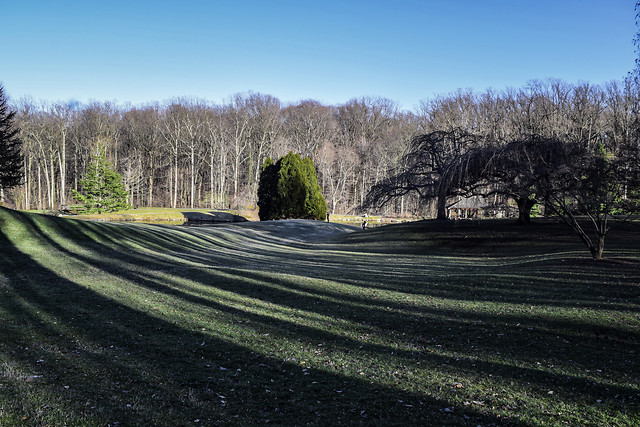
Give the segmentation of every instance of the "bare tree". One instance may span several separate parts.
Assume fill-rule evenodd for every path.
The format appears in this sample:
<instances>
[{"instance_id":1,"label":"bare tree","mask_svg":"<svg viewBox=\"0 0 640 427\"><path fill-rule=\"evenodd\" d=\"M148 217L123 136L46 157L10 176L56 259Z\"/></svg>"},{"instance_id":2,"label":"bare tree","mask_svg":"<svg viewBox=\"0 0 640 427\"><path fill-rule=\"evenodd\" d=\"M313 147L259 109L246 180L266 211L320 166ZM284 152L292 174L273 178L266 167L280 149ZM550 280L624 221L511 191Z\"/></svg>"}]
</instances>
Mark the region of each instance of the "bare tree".
<instances>
[{"instance_id":1,"label":"bare tree","mask_svg":"<svg viewBox=\"0 0 640 427\"><path fill-rule=\"evenodd\" d=\"M159 106L148 106L141 108L134 108L124 113L122 118L121 131L123 140L120 157L126 168L122 173L125 184L135 197L137 205L153 206L155 201L154 196L156 194L154 190L159 180L164 178L163 174L168 164L165 154L163 150Z\"/></svg>"},{"instance_id":2,"label":"bare tree","mask_svg":"<svg viewBox=\"0 0 640 427\"><path fill-rule=\"evenodd\" d=\"M310 100L306 100L285 108L282 112L285 131L284 135L287 141L286 145L282 151L293 151L307 157L314 159L318 147L324 142L332 139L335 132L335 124L333 120L331 108L323 105L316 101Z\"/></svg>"},{"instance_id":3,"label":"bare tree","mask_svg":"<svg viewBox=\"0 0 640 427\"><path fill-rule=\"evenodd\" d=\"M250 143L249 152L249 171L248 175L249 179L248 185L250 194L252 195L254 202L257 202L257 188L260 176L261 166L266 158L272 155L273 147L281 128L280 111L280 102L277 98L267 95L252 93L248 96L246 105L249 110L251 123L249 127L250 131L249 139Z\"/></svg>"},{"instance_id":4,"label":"bare tree","mask_svg":"<svg viewBox=\"0 0 640 427\"><path fill-rule=\"evenodd\" d=\"M51 107L51 114L52 125L59 138L57 154L60 187L59 185L60 204L64 205L68 204L66 198L68 190L66 185L68 176L67 171L67 151L68 139L72 118L73 111L68 104L56 104Z\"/></svg>"},{"instance_id":5,"label":"bare tree","mask_svg":"<svg viewBox=\"0 0 640 427\"><path fill-rule=\"evenodd\" d=\"M397 105L387 98L372 98L365 97L357 99L353 99L336 109L336 118L339 128L341 144L354 150L359 160L359 166L354 170L352 186L353 190L353 205L363 205L365 195L373 182L377 180L376 174L378 161L384 151L384 147L389 143L387 137L392 126L397 113Z\"/></svg>"},{"instance_id":6,"label":"bare tree","mask_svg":"<svg viewBox=\"0 0 640 427\"><path fill-rule=\"evenodd\" d=\"M459 174L453 172L459 169L453 166L459 164L466 153L480 146L479 137L462 129L454 129L450 131L434 131L427 134L419 135L412 139L409 149L403 158L404 167L388 179L373 187L367 198L366 205L371 206L387 204L391 199L415 192L423 199L436 199L437 219L447 219L446 202L448 197L454 194L461 188L463 181Z\"/></svg>"},{"instance_id":7,"label":"bare tree","mask_svg":"<svg viewBox=\"0 0 640 427\"><path fill-rule=\"evenodd\" d=\"M227 160L229 147L225 144L226 140L226 134L224 110L222 107L211 107L205 112L204 135L205 148L207 153L205 157L205 161L209 167L210 207L225 207L227 203L226 196Z\"/></svg>"},{"instance_id":8,"label":"bare tree","mask_svg":"<svg viewBox=\"0 0 640 427\"><path fill-rule=\"evenodd\" d=\"M249 157L247 150L250 141L249 136L251 132L250 126L251 124L249 108L247 106L247 97L237 93L225 107L224 113L226 126L225 127L226 134L225 138L231 147L230 152L232 159L233 198L236 205L239 201L239 195L241 172L241 168L245 162Z\"/></svg>"}]
</instances>

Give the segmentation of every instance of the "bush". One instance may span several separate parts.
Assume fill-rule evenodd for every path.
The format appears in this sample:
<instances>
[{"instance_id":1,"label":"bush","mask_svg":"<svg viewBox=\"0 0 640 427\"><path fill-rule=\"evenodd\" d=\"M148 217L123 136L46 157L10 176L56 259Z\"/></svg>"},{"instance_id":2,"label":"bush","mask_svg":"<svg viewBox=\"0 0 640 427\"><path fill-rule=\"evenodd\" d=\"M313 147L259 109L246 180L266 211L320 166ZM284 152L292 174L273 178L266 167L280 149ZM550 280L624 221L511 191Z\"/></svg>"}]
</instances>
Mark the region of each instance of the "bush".
<instances>
[{"instance_id":1,"label":"bush","mask_svg":"<svg viewBox=\"0 0 640 427\"><path fill-rule=\"evenodd\" d=\"M271 158L267 158L263 165L258 191L258 198L259 216L261 220L296 218L323 220L326 216L327 208L325 200L321 193L321 189L318 183L316 171L312 160L308 158L302 159L300 155L291 152L274 163Z\"/></svg>"}]
</instances>

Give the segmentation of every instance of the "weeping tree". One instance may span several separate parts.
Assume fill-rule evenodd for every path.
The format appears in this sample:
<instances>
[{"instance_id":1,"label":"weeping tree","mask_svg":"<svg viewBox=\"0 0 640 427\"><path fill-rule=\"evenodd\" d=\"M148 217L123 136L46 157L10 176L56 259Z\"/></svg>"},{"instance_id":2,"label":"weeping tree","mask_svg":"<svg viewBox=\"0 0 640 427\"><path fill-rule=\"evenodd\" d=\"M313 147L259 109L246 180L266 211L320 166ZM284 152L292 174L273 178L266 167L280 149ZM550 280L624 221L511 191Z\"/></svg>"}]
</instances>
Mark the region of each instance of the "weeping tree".
<instances>
[{"instance_id":1,"label":"weeping tree","mask_svg":"<svg viewBox=\"0 0 640 427\"><path fill-rule=\"evenodd\" d=\"M586 246L594 260L602 259L606 237L613 224L625 222L640 211L640 200L637 193L640 188L640 167L637 160L640 153L640 149L632 137L629 142L607 150L603 142L590 140L564 141L553 138L532 137L522 140L514 141L499 149L495 150L483 172L484 176L495 181L496 185L503 186L503 191L520 191L524 198L528 193L530 200L533 195L545 204L547 211L567 224Z\"/></svg>"},{"instance_id":2,"label":"weeping tree","mask_svg":"<svg viewBox=\"0 0 640 427\"><path fill-rule=\"evenodd\" d=\"M569 161L554 168L543 167L543 171L537 183L538 190L547 202L546 206L572 228L588 249L594 260L602 259L604 249L605 239L613 224L626 221L640 210L639 200L629 196L637 192L640 174L637 166L638 152L632 157L608 152L600 142L594 147L573 148L574 153L566 157ZM583 215L586 219L584 226L576 215Z\"/></svg>"},{"instance_id":3,"label":"weeping tree","mask_svg":"<svg viewBox=\"0 0 640 427\"><path fill-rule=\"evenodd\" d=\"M81 190L79 191L73 190L73 197L84 207L86 212L93 213L113 212L127 209L131 207L128 201L128 194L123 183L122 176L115 171L112 165L108 162L103 148L99 146L96 155L93 156L86 173L85 177L79 181Z\"/></svg>"},{"instance_id":4,"label":"weeping tree","mask_svg":"<svg viewBox=\"0 0 640 427\"><path fill-rule=\"evenodd\" d=\"M415 191L423 198L437 200L439 218L447 218L444 209L447 197L454 195L499 194L512 197L518 204L521 224L530 222L530 211L536 202L544 203L549 213L565 222L583 242L595 260L602 259L605 239L613 224L626 221L640 212L640 147L638 133L632 133L624 141L607 145L606 135L570 140L532 135L500 145L479 144L473 135L461 133L453 136L466 144L457 144L458 150L451 150L448 154L438 153L436 148L448 135L438 132L415 138L412 151L405 157L406 165L404 170L374 187L368 197L368 202L381 204L408 192Z\"/></svg>"},{"instance_id":5,"label":"weeping tree","mask_svg":"<svg viewBox=\"0 0 640 427\"><path fill-rule=\"evenodd\" d=\"M485 180L492 192L501 194L512 198L516 203L519 214L517 224L522 225L531 225L531 211L534 206L541 201L541 177L559 166L570 162L569 153L563 143L557 139L540 137L536 135L530 135L529 137L512 141L504 145L492 148L482 155L483 167L478 169L474 178Z\"/></svg>"},{"instance_id":6,"label":"weeping tree","mask_svg":"<svg viewBox=\"0 0 640 427\"><path fill-rule=\"evenodd\" d=\"M633 135L623 143L613 144L607 150L603 141L592 138L565 140L532 135L527 138L510 142L502 146L488 147L473 149L451 161L442 173L441 184L451 192L466 190L476 194L498 193L512 197L518 203L520 223L530 223L530 210L537 201L545 204L547 212L566 223L586 246L594 260L602 259L606 237L613 224L624 222L640 212L640 166L638 162L640 147Z\"/></svg>"},{"instance_id":7,"label":"weeping tree","mask_svg":"<svg viewBox=\"0 0 640 427\"><path fill-rule=\"evenodd\" d=\"M296 218L323 220L326 216L327 207L319 185L316 171L311 158L302 159L300 155L291 152L274 163L271 158L267 158L263 165L258 191L258 198L259 216L261 220Z\"/></svg>"},{"instance_id":8,"label":"weeping tree","mask_svg":"<svg viewBox=\"0 0 640 427\"><path fill-rule=\"evenodd\" d=\"M440 130L416 136L411 140L409 147L402 160L402 167L388 178L373 186L366 198L364 205L368 207L382 206L394 199L410 193L417 193L422 200L436 200L437 219L447 219L446 208L447 197L460 193L461 185L455 185L464 179L469 183L476 183L459 175L465 167L465 160L473 159L465 154L480 149L480 138L473 134L461 128L455 128L447 131Z\"/></svg>"}]
</instances>

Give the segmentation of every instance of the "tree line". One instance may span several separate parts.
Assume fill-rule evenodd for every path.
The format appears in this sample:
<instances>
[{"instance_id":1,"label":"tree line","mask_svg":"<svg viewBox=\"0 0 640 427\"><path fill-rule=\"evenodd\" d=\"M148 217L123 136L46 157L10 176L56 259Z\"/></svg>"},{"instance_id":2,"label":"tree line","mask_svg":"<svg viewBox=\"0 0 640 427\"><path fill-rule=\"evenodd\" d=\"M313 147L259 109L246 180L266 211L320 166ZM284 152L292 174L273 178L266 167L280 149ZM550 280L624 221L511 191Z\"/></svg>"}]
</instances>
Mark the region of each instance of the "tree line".
<instances>
[{"instance_id":1,"label":"tree line","mask_svg":"<svg viewBox=\"0 0 640 427\"><path fill-rule=\"evenodd\" d=\"M266 158L280 158L290 151L311 158L317 169L319 183L331 213L346 213L370 208L400 215L408 213L429 216L441 213L442 198L432 197L434 186L423 184L441 180L445 166L453 159L463 160L472 148L504 146L513 141L536 137L601 144L608 151L621 147L636 136L639 100L637 87L631 78L598 86L587 83L571 84L558 80L532 81L521 89L489 90L480 93L464 90L424 100L414 112L401 111L393 101L383 98L357 98L337 106L324 105L311 99L285 106L274 96L256 93L238 94L221 104L194 99L177 99L166 103L135 107L119 107L109 102L78 105L67 103L44 104L22 99L12 105L23 143L24 183L8 192L11 202L20 209L54 209L73 203L72 192L77 190L93 156L101 146L108 160L122 176L132 205L186 208L255 207L262 164ZM393 179L403 175L404 185L394 185ZM508 196L518 199L516 191ZM448 174L447 179L460 179Z\"/></svg>"},{"instance_id":2,"label":"tree line","mask_svg":"<svg viewBox=\"0 0 640 427\"><path fill-rule=\"evenodd\" d=\"M53 209L72 203L71 195L86 172L90 159L102 146L109 161L122 176L132 205L141 206L167 206L181 208L208 208L253 207L257 201L257 189L263 162L267 157L278 158L291 151L312 159L318 168L319 182L333 212L349 211L360 204L371 185L384 177L401 155L407 140L417 129L414 115L400 111L391 100L379 98L359 98L334 108L309 99L286 107L274 96L255 93L234 95L227 103L219 105L193 99L178 99L163 105L121 108L109 103L93 103L88 105L42 104L22 100L14 105L24 153L24 184L12 191L13 202L20 209Z\"/></svg>"}]
</instances>

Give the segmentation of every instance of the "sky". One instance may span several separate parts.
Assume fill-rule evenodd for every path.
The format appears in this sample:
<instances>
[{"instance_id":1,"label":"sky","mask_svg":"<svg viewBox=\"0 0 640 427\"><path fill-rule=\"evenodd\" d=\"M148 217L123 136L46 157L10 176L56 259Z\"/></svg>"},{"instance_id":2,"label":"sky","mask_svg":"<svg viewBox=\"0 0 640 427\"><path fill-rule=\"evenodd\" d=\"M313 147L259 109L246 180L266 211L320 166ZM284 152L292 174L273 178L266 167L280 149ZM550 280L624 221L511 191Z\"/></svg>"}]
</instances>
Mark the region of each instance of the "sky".
<instances>
[{"instance_id":1,"label":"sky","mask_svg":"<svg viewBox=\"0 0 640 427\"><path fill-rule=\"evenodd\" d=\"M421 101L467 88L479 92L524 87L529 80L560 79L569 83L588 82L596 85L623 78L634 67L635 51L632 38L636 34L634 0L179 0L86 0L74 1L0 0L0 26L3 36L3 47L0 51L0 82L12 101L25 97L44 102L112 102L122 105L141 105L188 96L222 104L238 93L257 92L274 96L286 104L312 98L328 105L338 105L362 96L383 97L396 102L401 110L416 111Z\"/></svg>"}]
</instances>

